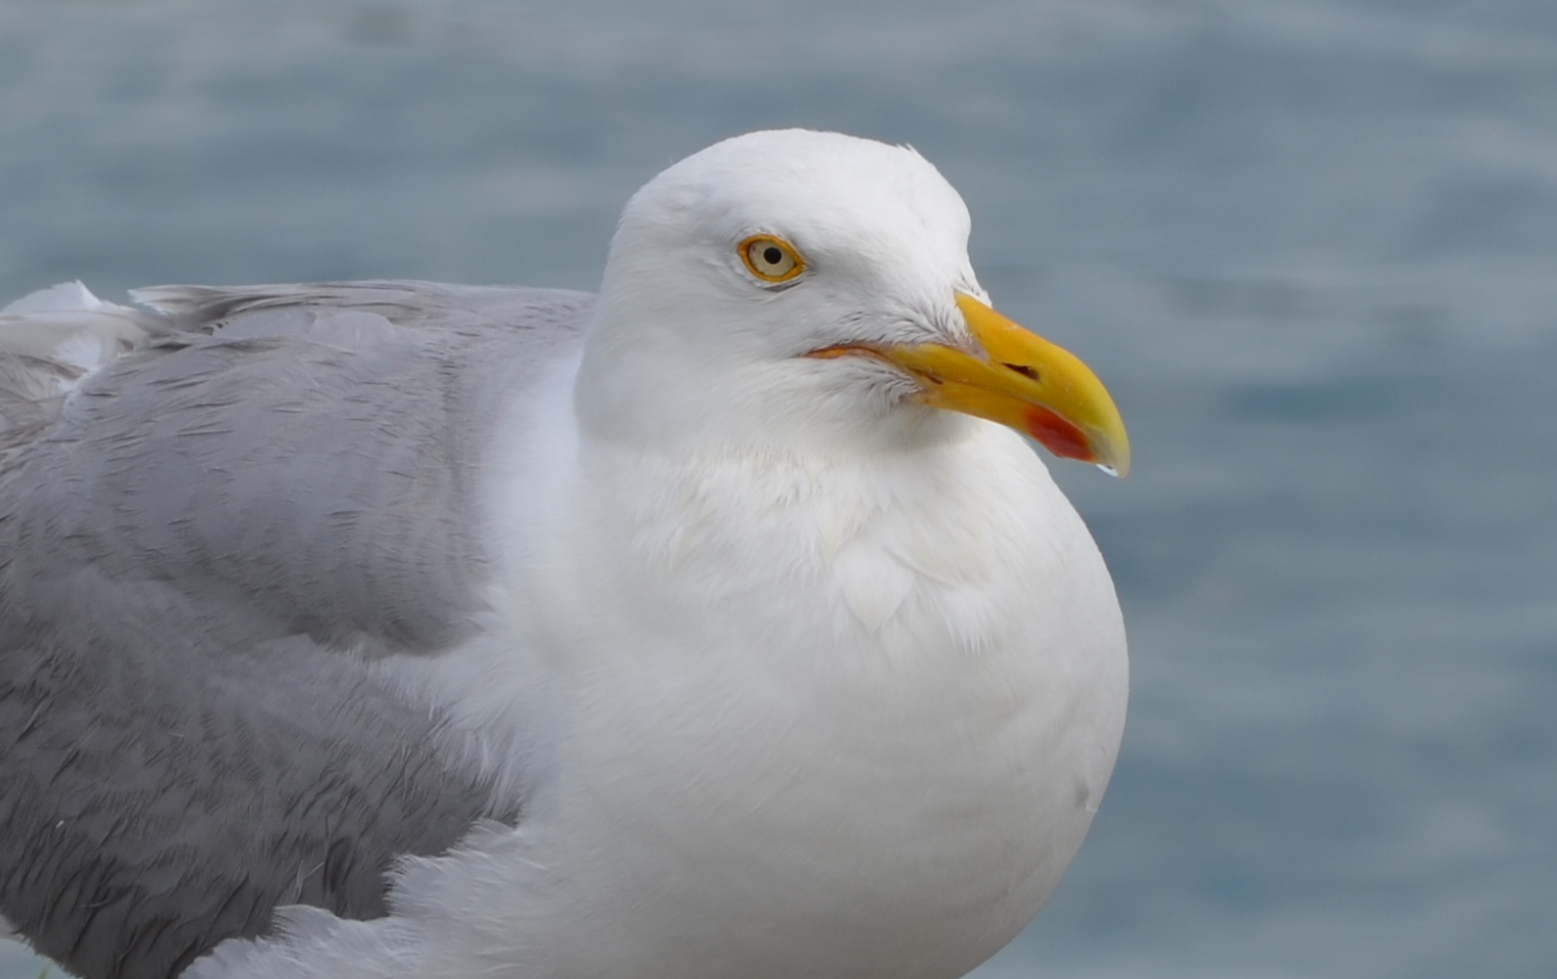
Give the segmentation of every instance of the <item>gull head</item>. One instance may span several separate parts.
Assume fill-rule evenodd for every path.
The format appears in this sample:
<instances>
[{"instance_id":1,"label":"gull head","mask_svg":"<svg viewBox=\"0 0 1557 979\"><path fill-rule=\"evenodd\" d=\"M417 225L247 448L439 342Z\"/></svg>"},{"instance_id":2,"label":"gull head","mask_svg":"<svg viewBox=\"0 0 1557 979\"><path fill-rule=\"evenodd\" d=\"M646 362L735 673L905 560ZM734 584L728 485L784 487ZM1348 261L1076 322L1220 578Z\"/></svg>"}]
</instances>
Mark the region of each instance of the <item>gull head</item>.
<instances>
[{"instance_id":1,"label":"gull head","mask_svg":"<svg viewBox=\"0 0 1557 979\"><path fill-rule=\"evenodd\" d=\"M761 451L827 453L891 451L958 438L975 425L998 422L1033 437L1059 456L1089 461L1122 475L1129 467L1129 443L1117 410L1101 383L1079 359L994 312L967 258L970 216L960 196L932 165L912 149L831 133L791 130L752 133L726 140L677 163L654 178L628 202L614 237L575 392L580 422L592 435L665 452Z\"/></svg>"}]
</instances>

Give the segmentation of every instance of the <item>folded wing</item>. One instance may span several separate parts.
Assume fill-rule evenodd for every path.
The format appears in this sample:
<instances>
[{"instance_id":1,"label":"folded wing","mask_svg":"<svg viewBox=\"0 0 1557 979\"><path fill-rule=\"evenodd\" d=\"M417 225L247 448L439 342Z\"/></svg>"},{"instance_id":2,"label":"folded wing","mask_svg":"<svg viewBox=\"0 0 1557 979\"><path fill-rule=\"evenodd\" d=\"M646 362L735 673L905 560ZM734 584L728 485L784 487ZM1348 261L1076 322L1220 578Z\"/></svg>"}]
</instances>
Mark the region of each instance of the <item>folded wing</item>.
<instances>
[{"instance_id":1,"label":"folded wing","mask_svg":"<svg viewBox=\"0 0 1557 979\"><path fill-rule=\"evenodd\" d=\"M167 286L137 294L150 310L128 310L60 286L0 312L0 812L0 914L39 949L86 978L170 975L226 937L265 933L275 906L301 902L357 919L385 914L385 875L400 855L444 852L481 819L519 820L524 799L497 793L472 764L447 750L441 713L374 666L382 658L432 655L478 631L484 557L474 483L503 405L577 342L592 299L584 294L390 282L224 289Z\"/></svg>"}]
</instances>

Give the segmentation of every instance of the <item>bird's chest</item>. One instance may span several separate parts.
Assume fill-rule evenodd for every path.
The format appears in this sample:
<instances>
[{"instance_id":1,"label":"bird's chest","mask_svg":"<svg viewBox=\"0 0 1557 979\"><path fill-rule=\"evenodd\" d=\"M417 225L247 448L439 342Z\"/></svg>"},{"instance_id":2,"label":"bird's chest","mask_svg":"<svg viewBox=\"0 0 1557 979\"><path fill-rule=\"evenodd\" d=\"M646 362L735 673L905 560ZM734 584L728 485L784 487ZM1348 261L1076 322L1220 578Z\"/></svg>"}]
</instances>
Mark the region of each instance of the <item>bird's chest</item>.
<instances>
[{"instance_id":1,"label":"bird's chest","mask_svg":"<svg viewBox=\"0 0 1557 979\"><path fill-rule=\"evenodd\" d=\"M651 655L646 663L574 688L578 706L560 770L569 856L588 888L578 899L597 923L631 922L642 944L627 945L638 962L722 961L718 975L958 975L1008 940L1034 914L1081 839L1103 780L1057 719L1084 715L1091 691L1047 688L1008 647L988 647L957 667L930 660L929 649L865 640L848 649L794 629L788 653L741 661L748 649L715 641L706 652L729 660L668 668Z\"/></svg>"},{"instance_id":2,"label":"bird's chest","mask_svg":"<svg viewBox=\"0 0 1557 979\"><path fill-rule=\"evenodd\" d=\"M1034 488L1019 479L1009 494L942 483L918 488L914 472L872 486L848 472L753 481L748 473L677 484L640 476L632 485L651 500L589 501L590 531L570 530L570 548L552 555L535 601L570 704L559 790L572 860L590 868L591 894L580 898L599 917L632 917L651 946L659 934L706 957L730 956L733 975L751 962L798 955L790 974L805 974L808 955L834 966L849 948L873 946L873 970L884 946L911 950L914 961L986 955L1034 913L1082 835L1111 765L1123 679L1088 664L1095 652L1072 626L1075 583L1061 573L1070 544L1013 509L1007 496Z\"/></svg>"}]
</instances>

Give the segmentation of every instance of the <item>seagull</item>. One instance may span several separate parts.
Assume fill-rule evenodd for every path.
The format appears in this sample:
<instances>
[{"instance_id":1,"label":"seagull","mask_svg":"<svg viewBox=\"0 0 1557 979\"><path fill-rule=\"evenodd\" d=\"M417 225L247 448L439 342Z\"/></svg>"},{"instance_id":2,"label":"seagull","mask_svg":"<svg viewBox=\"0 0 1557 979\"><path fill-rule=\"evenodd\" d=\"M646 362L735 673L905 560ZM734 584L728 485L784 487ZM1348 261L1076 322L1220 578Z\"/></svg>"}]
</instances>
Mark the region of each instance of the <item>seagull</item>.
<instances>
[{"instance_id":1,"label":"seagull","mask_svg":"<svg viewBox=\"0 0 1557 979\"><path fill-rule=\"evenodd\" d=\"M1123 476L1130 449L1115 403L1081 361L994 311L968 260L969 212L954 188L915 150L827 132L767 131L730 138L669 167L629 199L613 238L599 293L393 281L137 290L135 307L101 301L76 282L30 294L0 314L0 925L84 979L488 979L952 979L1001 949L1039 910L1082 841L1117 758L1127 699L1126 641L1115 590L1095 543L1028 440Z\"/></svg>"}]
</instances>

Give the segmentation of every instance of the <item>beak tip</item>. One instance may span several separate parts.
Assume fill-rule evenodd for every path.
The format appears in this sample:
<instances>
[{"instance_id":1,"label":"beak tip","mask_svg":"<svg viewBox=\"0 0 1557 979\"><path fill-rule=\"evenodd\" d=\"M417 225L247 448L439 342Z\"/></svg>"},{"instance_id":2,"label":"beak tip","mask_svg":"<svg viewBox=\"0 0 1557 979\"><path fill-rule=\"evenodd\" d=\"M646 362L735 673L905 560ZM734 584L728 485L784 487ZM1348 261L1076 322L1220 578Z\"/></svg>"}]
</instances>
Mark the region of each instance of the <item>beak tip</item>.
<instances>
[{"instance_id":1,"label":"beak tip","mask_svg":"<svg viewBox=\"0 0 1557 979\"><path fill-rule=\"evenodd\" d=\"M1024 418L1027 434L1044 446L1057 457L1094 463L1101 470L1117 478L1124 478L1130 470L1131 460L1128 441L1123 432L1122 422L1098 427L1078 425L1051 410L1038 406L1028 406Z\"/></svg>"},{"instance_id":2,"label":"beak tip","mask_svg":"<svg viewBox=\"0 0 1557 979\"><path fill-rule=\"evenodd\" d=\"M1105 439L1102 444L1109 450L1100 454L1095 463L1102 471L1118 479L1125 479L1130 473L1132 460L1128 442L1121 439Z\"/></svg>"}]
</instances>

